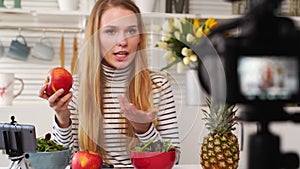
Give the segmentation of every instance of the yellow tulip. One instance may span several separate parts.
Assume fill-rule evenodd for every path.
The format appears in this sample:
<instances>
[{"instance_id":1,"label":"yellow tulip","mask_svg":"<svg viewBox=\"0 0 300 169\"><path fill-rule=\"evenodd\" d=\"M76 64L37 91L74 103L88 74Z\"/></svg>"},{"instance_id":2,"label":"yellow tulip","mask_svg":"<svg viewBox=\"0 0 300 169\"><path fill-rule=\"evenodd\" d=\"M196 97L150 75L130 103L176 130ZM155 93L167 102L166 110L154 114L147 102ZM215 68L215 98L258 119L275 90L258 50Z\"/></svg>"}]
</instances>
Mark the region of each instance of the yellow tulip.
<instances>
[{"instance_id":1,"label":"yellow tulip","mask_svg":"<svg viewBox=\"0 0 300 169\"><path fill-rule=\"evenodd\" d=\"M182 62L178 62L177 65L177 71L178 73L182 73L184 69L184 64Z\"/></svg>"},{"instance_id":2,"label":"yellow tulip","mask_svg":"<svg viewBox=\"0 0 300 169\"><path fill-rule=\"evenodd\" d=\"M182 48L181 53L183 56L189 56L188 48L187 47L183 47L185 48Z\"/></svg>"},{"instance_id":3,"label":"yellow tulip","mask_svg":"<svg viewBox=\"0 0 300 169\"><path fill-rule=\"evenodd\" d=\"M160 48L167 50L168 48L168 44L165 42L160 41L155 44Z\"/></svg>"},{"instance_id":4,"label":"yellow tulip","mask_svg":"<svg viewBox=\"0 0 300 169\"><path fill-rule=\"evenodd\" d=\"M176 18L174 18L174 24L173 22L174 25L173 26L181 32L182 32L182 25L180 19Z\"/></svg>"},{"instance_id":5,"label":"yellow tulip","mask_svg":"<svg viewBox=\"0 0 300 169\"><path fill-rule=\"evenodd\" d=\"M168 60L172 58L173 54L171 51L167 51L163 56L164 59Z\"/></svg>"},{"instance_id":6,"label":"yellow tulip","mask_svg":"<svg viewBox=\"0 0 300 169\"><path fill-rule=\"evenodd\" d=\"M199 29L201 25L199 20L198 19L194 19L193 22L193 29L194 35L196 33L197 29Z\"/></svg>"},{"instance_id":7,"label":"yellow tulip","mask_svg":"<svg viewBox=\"0 0 300 169\"><path fill-rule=\"evenodd\" d=\"M208 29L212 29L215 28L218 24L214 18L208 18L205 22L205 24Z\"/></svg>"},{"instance_id":8,"label":"yellow tulip","mask_svg":"<svg viewBox=\"0 0 300 169\"><path fill-rule=\"evenodd\" d=\"M196 38L191 34L189 32L186 37L186 41L189 43L190 43L194 42Z\"/></svg>"},{"instance_id":9,"label":"yellow tulip","mask_svg":"<svg viewBox=\"0 0 300 169\"><path fill-rule=\"evenodd\" d=\"M168 20L164 22L162 26L164 32L168 33L169 32L173 32L173 28L171 24L171 21Z\"/></svg>"},{"instance_id":10,"label":"yellow tulip","mask_svg":"<svg viewBox=\"0 0 300 169\"><path fill-rule=\"evenodd\" d=\"M172 61L176 61L177 60L176 56L173 56L172 59Z\"/></svg>"},{"instance_id":11,"label":"yellow tulip","mask_svg":"<svg viewBox=\"0 0 300 169\"><path fill-rule=\"evenodd\" d=\"M170 40L173 35L169 34L171 33L163 32L162 37L162 41L166 41Z\"/></svg>"},{"instance_id":12,"label":"yellow tulip","mask_svg":"<svg viewBox=\"0 0 300 169\"><path fill-rule=\"evenodd\" d=\"M180 40L180 37L181 35L179 31L175 31L174 34L175 38L179 40Z\"/></svg>"},{"instance_id":13,"label":"yellow tulip","mask_svg":"<svg viewBox=\"0 0 300 169\"><path fill-rule=\"evenodd\" d=\"M185 57L183 58L183 62L185 65L189 65L191 61L190 58L191 57Z\"/></svg>"},{"instance_id":14,"label":"yellow tulip","mask_svg":"<svg viewBox=\"0 0 300 169\"><path fill-rule=\"evenodd\" d=\"M203 36L203 31L201 26L197 31L195 35L196 35L197 38L199 38Z\"/></svg>"},{"instance_id":15,"label":"yellow tulip","mask_svg":"<svg viewBox=\"0 0 300 169\"><path fill-rule=\"evenodd\" d=\"M198 59L197 55L193 54L191 55L189 56L191 57L189 57L192 62L196 62Z\"/></svg>"},{"instance_id":16,"label":"yellow tulip","mask_svg":"<svg viewBox=\"0 0 300 169\"><path fill-rule=\"evenodd\" d=\"M181 53L182 55L188 57L192 55L193 51L190 49L186 47L184 47L183 49L182 47Z\"/></svg>"}]
</instances>

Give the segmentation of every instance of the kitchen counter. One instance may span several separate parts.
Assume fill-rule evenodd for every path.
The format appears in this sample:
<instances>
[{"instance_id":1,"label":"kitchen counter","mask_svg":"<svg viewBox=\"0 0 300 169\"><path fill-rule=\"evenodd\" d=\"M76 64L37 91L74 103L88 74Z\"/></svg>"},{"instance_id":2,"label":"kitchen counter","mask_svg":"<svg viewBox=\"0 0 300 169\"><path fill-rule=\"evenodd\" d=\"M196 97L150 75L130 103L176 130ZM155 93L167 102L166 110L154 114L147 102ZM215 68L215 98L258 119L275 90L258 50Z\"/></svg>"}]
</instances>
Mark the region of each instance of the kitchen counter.
<instances>
[{"instance_id":1,"label":"kitchen counter","mask_svg":"<svg viewBox=\"0 0 300 169\"><path fill-rule=\"evenodd\" d=\"M175 165L173 169L202 169L201 165L177 165L176 167Z\"/></svg>"},{"instance_id":2,"label":"kitchen counter","mask_svg":"<svg viewBox=\"0 0 300 169\"><path fill-rule=\"evenodd\" d=\"M201 165L177 165L172 168L174 169L202 169ZM7 169L7 167L0 167L0 169Z\"/></svg>"}]
</instances>

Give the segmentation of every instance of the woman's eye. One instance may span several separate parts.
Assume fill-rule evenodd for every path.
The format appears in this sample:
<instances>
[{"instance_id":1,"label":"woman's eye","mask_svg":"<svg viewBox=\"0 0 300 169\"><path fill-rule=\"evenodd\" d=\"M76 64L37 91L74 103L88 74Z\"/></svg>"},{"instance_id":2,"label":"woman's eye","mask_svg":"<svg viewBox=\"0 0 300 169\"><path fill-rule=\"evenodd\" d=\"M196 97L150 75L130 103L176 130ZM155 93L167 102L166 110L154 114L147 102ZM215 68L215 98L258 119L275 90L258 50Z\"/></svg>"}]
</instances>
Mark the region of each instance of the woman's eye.
<instances>
[{"instance_id":1,"label":"woman's eye","mask_svg":"<svg viewBox=\"0 0 300 169\"><path fill-rule=\"evenodd\" d=\"M104 32L109 35L113 35L117 32L113 29L109 29Z\"/></svg>"},{"instance_id":2,"label":"woman's eye","mask_svg":"<svg viewBox=\"0 0 300 169\"><path fill-rule=\"evenodd\" d=\"M133 35L137 33L137 29L133 28L129 29L127 32L129 33L127 34Z\"/></svg>"}]
</instances>

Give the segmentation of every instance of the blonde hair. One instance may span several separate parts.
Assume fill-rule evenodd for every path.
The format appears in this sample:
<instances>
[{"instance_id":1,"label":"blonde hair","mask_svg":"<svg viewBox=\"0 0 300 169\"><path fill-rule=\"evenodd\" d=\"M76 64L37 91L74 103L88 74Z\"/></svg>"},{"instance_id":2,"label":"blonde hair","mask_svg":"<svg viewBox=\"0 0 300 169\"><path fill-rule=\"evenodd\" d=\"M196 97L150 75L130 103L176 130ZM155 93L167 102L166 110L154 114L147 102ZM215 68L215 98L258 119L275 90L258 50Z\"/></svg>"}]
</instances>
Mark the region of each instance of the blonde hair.
<instances>
[{"instance_id":1,"label":"blonde hair","mask_svg":"<svg viewBox=\"0 0 300 169\"><path fill-rule=\"evenodd\" d=\"M132 11L136 14L140 35L140 42L138 46L137 53L133 62L134 66L134 76L126 93L130 100L138 109L146 111L150 109L153 105L152 100L152 82L150 76L150 71L146 68L148 68L147 58L145 53L146 43L146 38L144 32L144 27L140 13L140 11L136 5L130 0L98 0L95 5L88 20L85 36L85 44L83 52L83 57L80 64L80 75L79 98L78 107L79 105L79 145L81 149L94 150L101 154L105 161L108 162L104 148L103 127L103 82L105 78L102 71L101 61L103 58L100 53L99 48L99 41L98 36L94 36L100 28L101 17L106 10L115 7L121 7ZM132 126L127 119L125 127L127 128L125 132L131 143L126 145L132 145L136 137Z\"/></svg>"}]
</instances>

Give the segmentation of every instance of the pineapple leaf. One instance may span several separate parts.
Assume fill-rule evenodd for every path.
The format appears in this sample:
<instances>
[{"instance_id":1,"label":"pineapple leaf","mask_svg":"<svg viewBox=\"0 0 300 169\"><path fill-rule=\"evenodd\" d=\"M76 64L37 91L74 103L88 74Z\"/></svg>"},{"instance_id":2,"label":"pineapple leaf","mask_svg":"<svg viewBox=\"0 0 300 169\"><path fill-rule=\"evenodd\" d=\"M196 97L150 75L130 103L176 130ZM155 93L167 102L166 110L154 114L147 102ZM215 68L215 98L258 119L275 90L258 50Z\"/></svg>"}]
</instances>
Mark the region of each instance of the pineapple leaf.
<instances>
[{"instance_id":1,"label":"pineapple leaf","mask_svg":"<svg viewBox=\"0 0 300 169\"><path fill-rule=\"evenodd\" d=\"M228 133L236 129L235 128L234 126L238 123L235 120L235 115L237 111L236 105L234 104L229 105L227 104L221 105L223 104L212 104L212 99L207 97L206 100L207 105L209 109L209 111L202 109L203 114L204 112L204 116L203 120L206 120L205 124L206 128L211 132L209 133L216 133L223 134Z\"/></svg>"}]
</instances>

